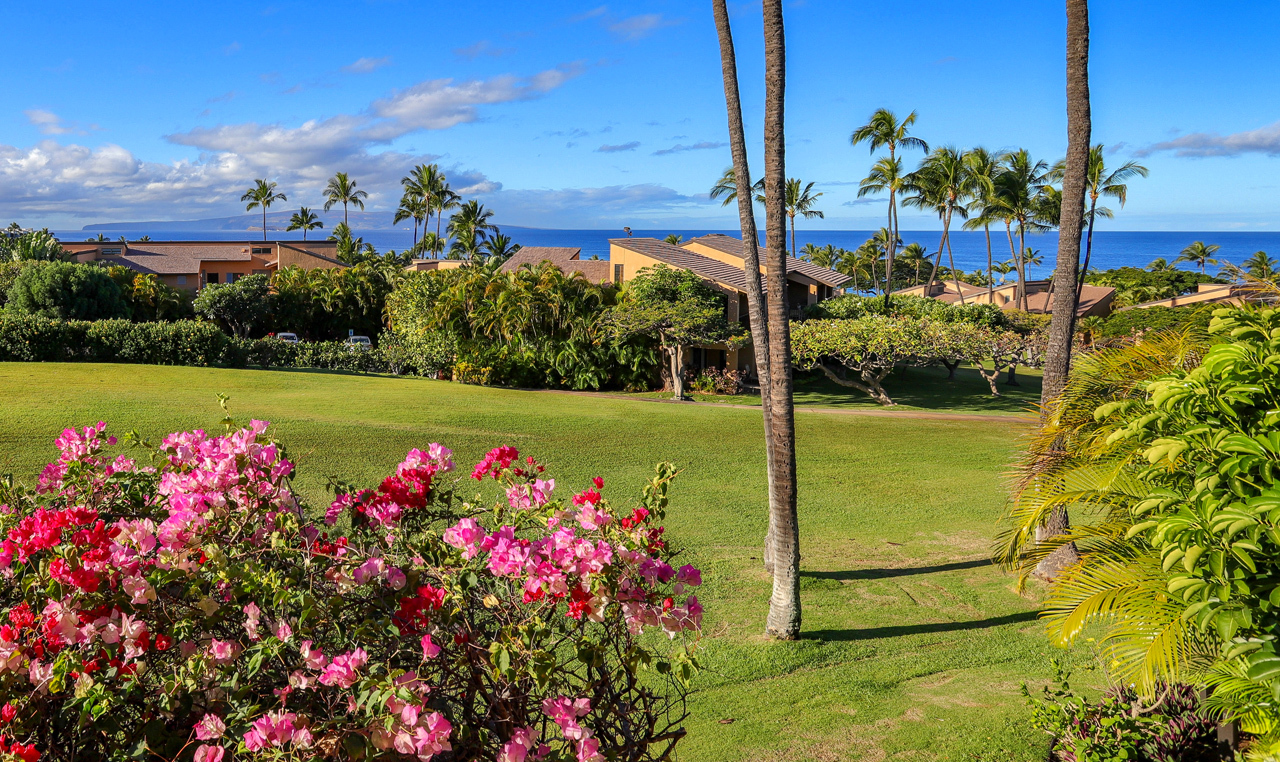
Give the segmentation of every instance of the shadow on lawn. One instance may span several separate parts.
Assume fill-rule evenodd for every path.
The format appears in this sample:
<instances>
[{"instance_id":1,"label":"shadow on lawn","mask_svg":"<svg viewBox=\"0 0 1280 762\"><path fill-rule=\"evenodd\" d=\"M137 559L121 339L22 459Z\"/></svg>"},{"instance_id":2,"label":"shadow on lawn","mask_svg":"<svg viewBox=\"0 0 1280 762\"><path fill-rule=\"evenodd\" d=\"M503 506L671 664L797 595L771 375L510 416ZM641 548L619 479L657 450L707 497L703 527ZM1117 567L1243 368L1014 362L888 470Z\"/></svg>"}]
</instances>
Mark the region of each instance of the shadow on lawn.
<instances>
[{"instance_id":1,"label":"shadow on lawn","mask_svg":"<svg viewBox=\"0 0 1280 762\"><path fill-rule=\"evenodd\" d=\"M933 566L835 571L801 571L799 576L808 578L844 581L881 579L962 570L992 565L990 558L973 560L941 564Z\"/></svg>"},{"instance_id":2,"label":"shadow on lawn","mask_svg":"<svg viewBox=\"0 0 1280 762\"><path fill-rule=\"evenodd\" d=\"M919 634L962 631L989 628L1034 621L1040 615L1035 610L979 620L956 622L929 623L867 628L863 629L819 630L802 633L802 639L838 642L843 641L855 641L891 638Z\"/></svg>"}]
</instances>

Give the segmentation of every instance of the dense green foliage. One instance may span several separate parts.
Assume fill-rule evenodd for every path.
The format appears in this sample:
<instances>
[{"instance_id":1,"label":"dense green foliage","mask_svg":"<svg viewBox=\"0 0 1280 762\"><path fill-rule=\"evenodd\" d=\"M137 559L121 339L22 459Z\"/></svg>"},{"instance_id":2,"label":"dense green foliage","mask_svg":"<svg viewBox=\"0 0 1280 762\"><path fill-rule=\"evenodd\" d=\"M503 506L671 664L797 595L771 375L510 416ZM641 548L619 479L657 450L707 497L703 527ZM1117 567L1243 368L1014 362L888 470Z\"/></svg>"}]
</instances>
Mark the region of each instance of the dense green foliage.
<instances>
[{"instance_id":1,"label":"dense green foliage","mask_svg":"<svg viewBox=\"0 0 1280 762\"><path fill-rule=\"evenodd\" d=\"M1213 314L1214 306L1210 305L1179 307L1165 307L1161 306L1117 311L1105 318L1081 320L1080 330L1089 333L1095 342L1130 338L1137 334L1153 331L1180 330L1189 327L1207 329Z\"/></svg>"},{"instance_id":2,"label":"dense green foliage","mask_svg":"<svg viewBox=\"0 0 1280 762\"><path fill-rule=\"evenodd\" d=\"M1115 287L1116 291L1116 307L1125 306L1178 296L1194 292L1201 283L1227 283L1224 279L1197 272L1172 268L1151 270L1132 267L1122 267L1103 271L1090 271L1085 277L1085 282L1094 285Z\"/></svg>"},{"instance_id":3,"label":"dense green foliage","mask_svg":"<svg viewBox=\"0 0 1280 762\"><path fill-rule=\"evenodd\" d=\"M452 354L458 365L474 370L473 380L497 385L583 389L618 388L647 389L656 376L657 355L653 342L640 337L617 337L608 330L603 318L617 296L614 288L567 276L550 262L506 273L493 266L473 266L450 270L409 273L387 300L387 316L394 334L422 354L440 358Z\"/></svg>"},{"instance_id":4,"label":"dense green foliage","mask_svg":"<svg viewBox=\"0 0 1280 762\"><path fill-rule=\"evenodd\" d=\"M0 233L0 263L30 261L65 261L70 257L57 240L48 230L32 231L11 236L7 231Z\"/></svg>"},{"instance_id":5,"label":"dense green foliage","mask_svg":"<svg viewBox=\"0 0 1280 762\"><path fill-rule=\"evenodd\" d=\"M130 317L130 306L119 287L104 268L93 265L64 262L30 262L22 269L8 291L5 311L66 320L94 320Z\"/></svg>"},{"instance_id":6,"label":"dense green foliage","mask_svg":"<svg viewBox=\"0 0 1280 762\"><path fill-rule=\"evenodd\" d=\"M1009 322L1004 312L998 306L987 304L951 304L935 299L918 296L897 294L890 297L890 305L886 310L884 297L844 295L823 301L806 309L809 317L821 319L856 319L871 315L881 315L911 318L927 318L944 323L971 323L996 328L1009 327Z\"/></svg>"},{"instance_id":7,"label":"dense green foliage","mask_svg":"<svg viewBox=\"0 0 1280 762\"><path fill-rule=\"evenodd\" d=\"M219 284L211 283L204 286L196 296L193 306L198 315L240 338L247 338L252 332L266 324L270 311L270 298L271 279L266 275L255 274L243 277L232 283Z\"/></svg>"},{"instance_id":8,"label":"dense green foliage","mask_svg":"<svg viewBox=\"0 0 1280 762\"><path fill-rule=\"evenodd\" d=\"M1268 735L1259 748L1275 748L1280 740L1280 713L1274 700L1280 688L1280 505L1280 312L1267 308L1216 309L1207 340L1194 332L1157 334L1137 344L1094 353L1078 363L1074 377L1033 443L1015 496L1012 528L1005 536L1003 558L1024 568L1066 541L1074 541L1083 561L1054 582L1047 613L1053 633L1063 643L1080 637L1089 623L1102 621L1107 660L1116 677L1149 689L1162 680L1180 680L1216 686L1210 704L1241 721L1247 731ZM1052 509L1071 507L1073 531L1051 541L1034 543L1034 529Z\"/></svg>"},{"instance_id":9,"label":"dense green foliage","mask_svg":"<svg viewBox=\"0 0 1280 762\"><path fill-rule=\"evenodd\" d=\"M23 262L0 262L0 308L3 308L7 302L9 290L25 265Z\"/></svg>"}]
</instances>

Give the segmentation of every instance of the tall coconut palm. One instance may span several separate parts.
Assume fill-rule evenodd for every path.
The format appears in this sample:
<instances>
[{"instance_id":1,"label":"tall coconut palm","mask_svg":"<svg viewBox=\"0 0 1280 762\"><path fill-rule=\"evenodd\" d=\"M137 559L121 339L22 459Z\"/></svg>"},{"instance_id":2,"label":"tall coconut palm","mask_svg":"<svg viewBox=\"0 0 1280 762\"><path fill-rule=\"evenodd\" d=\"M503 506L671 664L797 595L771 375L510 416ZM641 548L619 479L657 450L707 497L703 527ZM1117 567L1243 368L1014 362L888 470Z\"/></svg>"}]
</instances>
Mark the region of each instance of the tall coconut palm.
<instances>
[{"instance_id":1,"label":"tall coconut palm","mask_svg":"<svg viewBox=\"0 0 1280 762\"><path fill-rule=\"evenodd\" d=\"M938 214L943 223L943 231L938 250L927 284L926 294L935 282L944 247L948 254L950 267L959 293L960 287L949 238L950 227L954 217L967 218L968 210L966 202L972 191L972 182L961 152L953 147L947 146L936 149L923 160L919 169L910 176L907 187L914 195L903 198L903 205L932 210ZM962 292L960 296L961 304L966 303Z\"/></svg>"},{"instance_id":2,"label":"tall coconut palm","mask_svg":"<svg viewBox=\"0 0 1280 762\"><path fill-rule=\"evenodd\" d=\"M920 273L920 267L928 261L928 252L923 245L917 242L913 242L904 246L898 259L903 264L910 268L914 268L914 277L912 281L912 286L919 285L921 280Z\"/></svg>"},{"instance_id":3,"label":"tall coconut palm","mask_svg":"<svg viewBox=\"0 0 1280 762\"><path fill-rule=\"evenodd\" d=\"M903 171L903 164L901 158L883 157L873 165L867 177L860 181L858 194L860 198L870 194L889 191L889 209L888 226L884 229L888 231L886 257L886 276L885 295L887 300L892 289L893 262L897 244L896 196L907 187L907 176Z\"/></svg>"},{"instance_id":4,"label":"tall coconut palm","mask_svg":"<svg viewBox=\"0 0 1280 762\"><path fill-rule=\"evenodd\" d=\"M417 246L419 224L423 223L429 213L429 206L427 201L424 197L406 192L402 197L393 218L393 225L412 218L414 224L413 233L413 245Z\"/></svg>"},{"instance_id":5,"label":"tall coconut palm","mask_svg":"<svg viewBox=\"0 0 1280 762\"><path fill-rule=\"evenodd\" d=\"M1170 264L1165 258L1157 258L1150 263L1146 268L1149 272L1166 272L1173 271L1177 269L1174 265Z\"/></svg>"},{"instance_id":6,"label":"tall coconut palm","mask_svg":"<svg viewBox=\"0 0 1280 762\"><path fill-rule=\"evenodd\" d=\"M1127 184L1132 178L1149 176L1149 169L1135 161L1129 161L1109 173L1105 165L1103 144L1097 144L1090 148L1088 174L1086 180L1087 206L1085 217L1087 228L1085 239L1085 251L1077 288L1082 290L1084 273L1088 270L1091 258L1092 238L1097 217L1110 218L1114 215L1110 209L1097 206L1100 198L1113 198L1118 201L1122 210L1127 200ZM1055 179L1061 180L1065 169L1065 159L1054 166L1052 174Z\"/></svg>"},{"instance_id":7,"label":"tall coconut palm","mask_svg":"<svg viewBox=\"0 0 1280 762\"><path fill-rule=\"evenodd\" d=\"M490 222L493 212L484 208L483 204L473 199L460 206L458 212L451 216L447 232L453 237L466 236L473 242L476 249L483 243L487 234L498 230L497 226Z\"/></svg>"},{"instance_id":8,"label":"tall coconut palm","mask_svg":"<svg viewBox=\"0 0 1280 762\"><path fill-rule=\"evenodd\" d=\"M737 200L737 187L734 167L729 167L709 190L709 198L713 200L722 198L722 206L727 206ZM764 199L762 192L763 184L763 177L753 185L754 202L763 203Z\"/></svg>"},{"instance_id":9,"label":"tall coconut palm","mask_svg":"<svg viewBox=\"0 0 1280 762\"><path fill-rule=\"evenodd\" d=\"M1020 254L1026 247L1025 237L1027 233L1043 232L1046 228L1039 220L1040 211L1039 196L1049 180L1048 165L1044 160L1033 160L1025 148L1002 156L1004 168L997 177L995 183L996 202L1001 208L1012 255L1018 275L1018 284L1015 295L1015 307L1026 309L1026 270ZM1015 248L1012 229L1015 222L1018 230L1018 242Z\"/></svg>"},{"instance_id":10,"label":"tall coconut palm","mask_svg":"<svg viewBox=\"0 0 1280 762\"><path fill-rule=\"evenodd\" d=\"M763 195L753 198L757 193L763 194L764 177L751 184L740 97L736 58L726 0L712 0L713 12L718 34L729 140L733 164L718 184L726 194L731 192L738 205L741 237L743 241L743 266L748 306L748 316L754 349L756 372L761 392L768 490L768 525L762 559L767 573L774 574L774 519L786 515L788 508L775 476L783 461L775 454L773 384L770 353L772 348L767 304L761 278L758 236L753 204L757 201L764 203ZM754 192L739 197L737 193L738 179Z\"/></svg>"},{"instance_id":11,"label":"tall coconut palm","mask_svg":"<svg viewBox=\"0 0 1280 762\"><path fill-rule=\"evenodd\" d=\"M291 216L287 230L290 232L297 230L302 230L304 242L306 240L308 231L318 229L322 229L324 225L317 215L312 212L308 207L302 207Z\"/></svg>"},{"instance_id":12,"label":"tall coconut palm","mask_svg":"<svg viewBox=\"0 0 1280 762\"><path fill-rule=\"evenodd\" d=\"M842 250L831 244L820 247L808 242L801 250L799 258L824 268L834 270L840 263Z\"/></svg>"},{"instance_id":13,"label":"tall coconut palm","mask_svg":"<svg viewBox=\"0 0 1280 762\"><path fill-rule=\"evenodd\" d=\"M787 286L786 228L788 215L784 125L786 56L782 0L763 0L763 18L765 49L765 93L764 136L766 235L766 276L768 284L769 349L772 391L772 411L774 475L772 487L780 497L773 502L773 588L765 634L790 641L800 635L801 619L799 562L800 558L796 472L792 366Z\"/></svg>"},{"instance_id":14,"label":"tall coconut palm","mask_svg":"<svg viewBox=\"0 0 1280 762\"><path fill-rule=\"evenodd\" d=\"M484 254L487 262L504 262L523 247L519 244L515 244L509 236L500 233L496 233L484 241L480 247Z\"/></svg>"},{"instance_id":15,"label":"tall coconut palm","mask_svg":"<svg viewBox=\"0 0 1280 762\"><path fill-rule=\"evenodd\" d=\"M1243 262L1243 267L1248 275L1258 280L1275 281L1280 273L1279 264L1264 251L1258 251Z\"/></svg>"},{"instance_id":16,"label":"tall coconut palm","mask_svg":"<svg viewBox=\"0 0 1280 762\"><path fill-rule=\"evenodd\" d=\"M1212 256L1221 246L1214 244L1208 245L1201 241L1195 241L1181 251L1178 257L1174 260L1174 264L1185 262L1195 265L1204 274L1207 265L1216 265L1220 262Z\"/></svg>"},{"instance_id":17,"label":"tall coconut palm","mask_svg":"<svg viewBox=\"0 0 1280 762\"><path fill-rule=\"evenodd\" d=\"M999 157L981 147L977 147L965 153L964 160L978 211L977 215L967 220L962 227L967 230L982 228L984 232L987 252L987 265L986 276L988 288L988 303L993 303L994 282L993 277L993 252L990 231L990 226L1001 219L1000 207L995 195L995 180L1000 170Z\"/></svg>"},{"instance_id":18,"label":"tall coconut palm","mask_svg":"<svg viewBox=\"0 0 1280 762\"><path fill-rule=\"evenodd\" d=\"M882 108L874 112L866 124L854 130L850 138L851 145L868 142L871 154L883 146L889 151L888 161L890 165L897 163L895 175L901 176L902 164L897 162L896 151L899 146L903 148L917 148L927 153L930 149L924 140L907 134L917 118L917 113L913 111L899 122L894 113L887 109ZM889 191L888 228L891 233L886 259L887 284L892 280L896 247L900 240L896 204L896 194L903 189L900 184L896 188L891 184L886 184L880 189ZM889 305L891 287L887 285L885 295L886 309ZM875 177L877 167L873 166L872 173L867 179ZM860 197L864 194L860 188Z\"/></svg>"},{"instance_id":19,"label":"tall coconut palm","mask_svg":"<svg viewBox=\"0 0 1280 762\"><path fill-rule=\"evenodd\" d=\"M287 201L287 197L282 193L276 192L277 184L263 179L255 180L255 186L247 191L242 195L241 200L247 202L246 211L250 211L256 208L261 208L263 216L263 241L267 240L267 231L266 216L267 210L275 201Z\"/></svg>"},{"instance_id":20,"label":"tall coconut palm","mask_svg":"<svg viewBox=\"0 0 1280 762\"><path fill-rule=\"evenodd\" d=\"M348 215L348 206L354 206L358 209L363 210L365 206L364 202L368 197L368 192L358 189L356 181L350 179L346 173L338 172L329 181L324 191L326 201L323 209L327 211L340 202L344 209L344 222L349 228Z\"/></svg>"},{"instance_id":21,"label":"tall coconut palm","mask_svg":"<svg viewBox=\"0 0 1280 762\"><path fill-rule=\"evenodd\" d=\"M437 164L418 164L401 181L405 197L428 200L436 187L443 182L443 176ZM423 222L425 232L425 225L429 220L431 209L430 204L426 203L426 213L420 221L415 218L415 222Z\"/></svg>"},{"instance_id":22,"label":"tall coconut palm","mask_svg":"<svg viewBox=\"0 0 1280 762\"><path fill-rule=\"evenodd\" d=\"M1088 0L1066 0L1067 27L1066 32L1067 151L1063 170L1057 258L1053 282L1052 311L1042 387L1041 404L1047 418L1053 415L1052 408L1068 381L1078 307L1080 250L1089 177L1091 144L1091 113L1088 70L1089 46ZM1080 559L1075 543L1063 543L1037 565L1037 575L1049 579L1056 578ZM1037 531L1037 541L1045 542L1064 535L1071 529L1069 517L1064 506L1055 509Z\"/></svg>"},{"instance_id":23,"label":"tall coconut palm","mask_svg":"<svg viewBox=\"0 0 1280 762\"><path fill-rule=\"evenodd\" d=\"M797 178L789 178L786 183L785 211L790 222L791 232L791 251L793 258L796 253L796 216L802 216L807 219L818 218L824 218L824 212L813 208L818 197L823 196L822 192L813 193L815 182L809 182L806 186Z\"/></svg>"},{"instance_id":24,"label":"tall coconut palm","mask_svg":"<svg viewBox=\"0 0 1280 762\"><path fill-rule=\"evenodd\" d=\"M429 197L430 205L437 218L437 229L436 234L438 238L442 236L441 222L446 212L459 208L461 204L461 196L454 192L441 174L439 178L439 182Z\"/></svg>"}]
</instances>

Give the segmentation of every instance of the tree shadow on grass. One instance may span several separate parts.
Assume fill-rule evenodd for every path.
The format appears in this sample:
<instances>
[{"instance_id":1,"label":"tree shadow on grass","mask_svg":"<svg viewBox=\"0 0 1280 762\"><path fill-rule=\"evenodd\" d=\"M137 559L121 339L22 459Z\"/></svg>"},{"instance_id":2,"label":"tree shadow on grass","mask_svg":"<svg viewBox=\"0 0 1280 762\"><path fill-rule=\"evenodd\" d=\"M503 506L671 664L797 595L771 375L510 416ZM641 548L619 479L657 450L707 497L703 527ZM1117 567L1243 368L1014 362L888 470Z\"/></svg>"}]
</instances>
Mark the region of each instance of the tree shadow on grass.
<instances>
[{"instance_id":1,"label":"tree shadow on grass","mask_svg":"<svg viewBox=\"0 0 1280 762\"><path fill-rule=\"evenodd\" d=\"M1027 611L979 620L917 624L867 628L863 629L819 630L802 633L802 639L836 642L859 641L900 637L918 634L952 632L989 628L1034 621L1040 613L1036 611Z\"/></svg>"},{"instance_id":2,"label":"tree shadow on grass","mask_svg":"<svg viewBox=\"0 0 1280 762\"><path fill-rule=\"evenodd\" d=\"M992 565L992 560L984 559L956 562L931 566L837 571L801 571L799 576L817 579L825 579L843 581L880 579L955 571Z\"/></svg>"}]
</instances>

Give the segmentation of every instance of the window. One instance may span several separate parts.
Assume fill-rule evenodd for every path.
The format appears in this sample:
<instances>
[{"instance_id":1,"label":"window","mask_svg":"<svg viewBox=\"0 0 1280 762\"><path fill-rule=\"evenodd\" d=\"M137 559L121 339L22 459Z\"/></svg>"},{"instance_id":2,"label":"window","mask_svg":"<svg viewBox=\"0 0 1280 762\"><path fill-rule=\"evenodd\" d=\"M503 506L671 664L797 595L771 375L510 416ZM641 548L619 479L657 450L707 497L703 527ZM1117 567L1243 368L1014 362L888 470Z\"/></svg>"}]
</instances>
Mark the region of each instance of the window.
<instances>
[{"instance_id":1,"label":"window","mask_svg":"<svg viewBox=\"0 0 1280 762\"><path fill-rule=\"evenodd\" d=\"M613 266L614 278L613 276L614 283L621 283L623 280L623 264L616 264Z\"/></svg>"},{"instance_id":2,"label":"window","mask_svg":"<svg viewBox=\"0 0 1280 762\"><path fill-rule=\"evenodd\" d=\"M215 272L211 272L206 274L206 284L215 284L219 283L219 274Z\"/></svg>"},{"instance_id":3,"label":"window","mask_svg":"<svg viewBox=\"0 0 1280 762\"><path fill-rule=\"evenodd\" d=\"M187 285L187 276L183 275L178 275L176 278L176 285L183 286Z\"/></svg>"},{"instance_id":4,"label":"window","mask_svg":"<svg viewBox=\"0 0 1280 762\"><path fill-rule=\"evenodd\" d=\"M251 249L251 253L255 255L271 254L271 248L267 247L255 247Z\"/></svg>"},{"instance_id":5,"label":"window","mask_svg":"<svg viewBox=\"0 0 1280 762\"><path fill-rule=\"evenodd\" d=\"M120 255L122 252L122 248L118 247L113 247L109 248L105 247L100 250L103 256L109 256Z\"/></svg>"}]
</instances>

